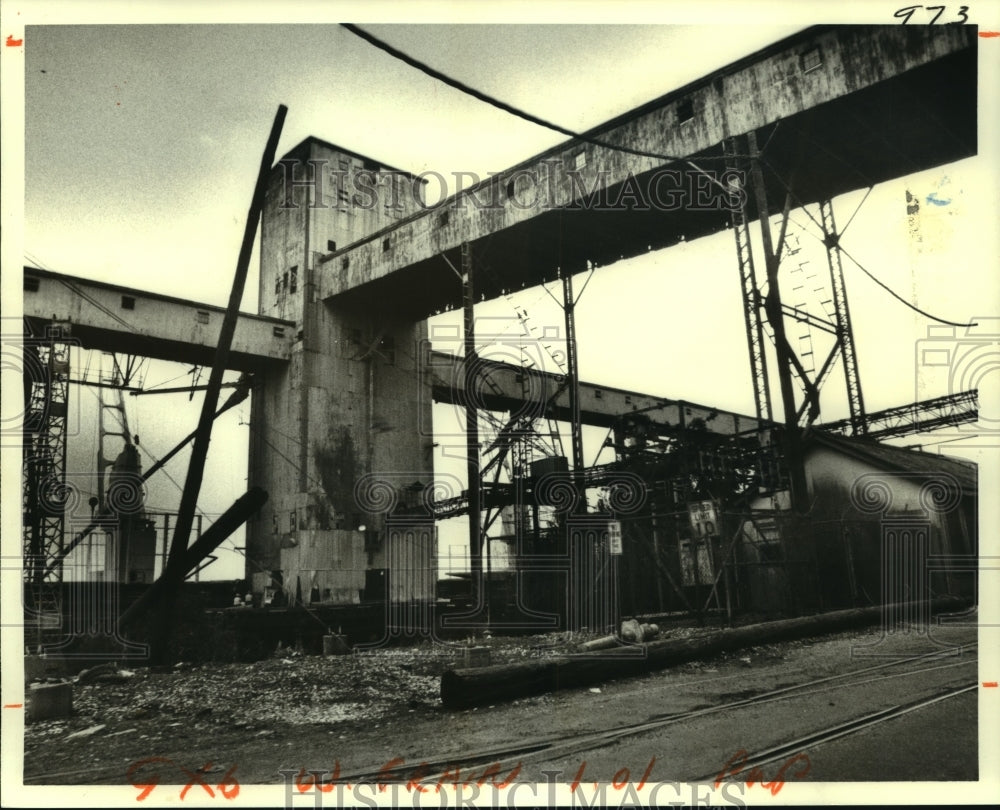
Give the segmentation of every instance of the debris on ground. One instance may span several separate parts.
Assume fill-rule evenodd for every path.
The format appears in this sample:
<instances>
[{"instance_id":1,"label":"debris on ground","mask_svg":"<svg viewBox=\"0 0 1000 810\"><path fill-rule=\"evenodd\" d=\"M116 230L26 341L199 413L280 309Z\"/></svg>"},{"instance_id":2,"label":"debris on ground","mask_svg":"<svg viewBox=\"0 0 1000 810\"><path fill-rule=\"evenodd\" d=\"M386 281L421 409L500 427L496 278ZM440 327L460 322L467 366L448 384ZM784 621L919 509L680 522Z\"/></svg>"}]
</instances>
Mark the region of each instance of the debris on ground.
<instances>
[{"instance_id":1,"label":"debris on ground","mask_svg":"<svg viewBox=\"0 0 1000 810\"><path fill-rule=\"evenodd\" d=\"M306 655L288 648L275 650L273 657L252 663L183 663L179 666L142 667L131 661L100 665L87 677L61 683L61 689L73 691L67 715L40 717L24 726L25 763L39 773L66 772L71 779L121 778L122 763L139 755L179 757L210 739L217 750L245 749L249 740L252 751L266 751L275 740L299 739L308 734L332 735L333 740L381 739L377 730L405 718L408 723L460 722L457 717L476 718L475 710L458 715L446 713L440 701L440 677L446 670L461 666L467 647L487 647L492 664L501 664L579 654L579 645L605 635L585 632L555 632L530 636L488 636L483 633L451 644L426 642L409 646L382 647L341 656ZM740 666L739 657L778 662L803 640L714 655L704 661L690 661L677 669L693 674L714 673L727 663ZM669 625L661 631L660 638L689 638L715 632L711 627ZM516 701L513 705L530 704L543 712L568 697L542 694ZM587 694L615 695L614 684L591 688ZM632 681L637 684L664 677L659 672ZM92 771L101 762L110 776ZM35 691L47 685L35 682L30 687ZM93 764L79 771L83 760Z\"/></svg>"},{"instance_id":2,"label":"debris on ground","mask_svg":"<svg viewBox=\"0 0 1000 810\"><path fill-rule=\"evenodd\" d=\"M69 740L90 737L106 728L106 724L99 724L82 730L71 733L64 739Z\"/></svg>"}]
</instances>

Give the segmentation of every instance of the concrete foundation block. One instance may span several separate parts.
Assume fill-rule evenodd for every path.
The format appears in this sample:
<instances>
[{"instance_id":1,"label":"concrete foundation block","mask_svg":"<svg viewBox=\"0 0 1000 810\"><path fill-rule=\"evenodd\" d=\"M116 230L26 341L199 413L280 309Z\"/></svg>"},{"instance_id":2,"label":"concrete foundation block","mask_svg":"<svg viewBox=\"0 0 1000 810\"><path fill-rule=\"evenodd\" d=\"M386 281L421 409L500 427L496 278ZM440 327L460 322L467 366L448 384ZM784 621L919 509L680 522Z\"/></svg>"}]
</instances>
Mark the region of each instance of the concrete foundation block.
<instances>
[{"instance_id":1,"label":"concrete foundation block","mask_svg":"<svg viewBox=\"0 0 1000 810\"><path fill-rule=\"evenodd\" d=\"M26 716L27 720L32 721L69 716L72 712L72 684L68 682L53 684L34 684L27 691L27 699Z\"/></svg>"},{"instance_id":2,"label":"concrete foundation block","mask_svg":"<svg viewBox=\"0 0 1000 810\"><path fill-rule=\"evenodd\" d=\"M45 659L38 655L29 655L24 655L24 678L26 684L38 680L43 680L46 676Z\"/></svg>"},{"instance_id":3,"label":"concrete foundation block","mask_svg":"<svg viewBox=\"0 0 1000 810\"><path fill-rule=\"evenodd\" d=\"M42 680L48 677L60 677L67 673L64 661L61 657L33 654L25 654L24 659L24 675L26 684L38 680Z\"/></svg>"},{"instance_id":4,"label":"concrete foundation block","mask_svg":"<svg viewBox=\"0 0 1000 810\"><path fill-rule=\"evenodd\" d=\"M323 635L323 656L338 655L350 654L350 646L347 641L346 636L335 634Z\"/></svg>"},{"instance_id":5,"label":"concrete foundation block","mask_svg":"<svg viewBox=\"0 0 1000 810\"><path fill-rule=\"evenodd\" d=\"M489 666L491 662L491 648L484 646L476 646L474 647L468 647L464 649L463 660L464 667L468 668L472 668Z\"/></svg>"}]
</instances>

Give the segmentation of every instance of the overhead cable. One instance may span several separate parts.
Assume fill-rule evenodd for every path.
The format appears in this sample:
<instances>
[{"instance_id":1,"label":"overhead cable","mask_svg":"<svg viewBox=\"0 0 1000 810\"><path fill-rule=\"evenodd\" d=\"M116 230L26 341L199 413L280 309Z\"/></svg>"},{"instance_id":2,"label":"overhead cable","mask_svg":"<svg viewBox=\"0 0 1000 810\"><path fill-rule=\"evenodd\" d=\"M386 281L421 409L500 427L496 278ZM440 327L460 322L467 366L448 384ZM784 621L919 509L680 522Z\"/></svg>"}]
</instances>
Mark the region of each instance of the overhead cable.
<instances>
[{"instance_id":1,"label":"overhead cable","mask_svg":"<svg viewBox=\"0 0 1000 810\"><path fill-rule=\"evenodd\" d=\"M833 246L853 262L860 270L902 304L928 319L944 325L969 328L978 325L972 322L956 322L933 315L908 301L896 292L887 284L878 278L840 245L839 241ZM806 214L824 235L824 243L827 238L836 236L833 234L826 234L823 226L795 194L777 171L761 156L760 160L763 165L768 168L784 188L786 192ZM762 212L762 216L766 216L766 212Z\"/></svg>"},{"instance_id":2,"label":"overhead cable","mask_svg":"<svg viewBox=\"0 0 1000 810\"><path fill-rule=\"evenodd\" d=\"M601 147L637 156L670 162L685 162L697 172L708 174L698 167L688 158L647 151L605 141L567 128L539 117L476 89L443 73L397 49L366 31L353 24L341 23L342 27L384 52L429 76L460 91L496 108L534 124L551 130L566 136ZM747 156L704 156L704 159L721 160L728 160L734 157L748 157Z\"/></svg>"}]
</instances>

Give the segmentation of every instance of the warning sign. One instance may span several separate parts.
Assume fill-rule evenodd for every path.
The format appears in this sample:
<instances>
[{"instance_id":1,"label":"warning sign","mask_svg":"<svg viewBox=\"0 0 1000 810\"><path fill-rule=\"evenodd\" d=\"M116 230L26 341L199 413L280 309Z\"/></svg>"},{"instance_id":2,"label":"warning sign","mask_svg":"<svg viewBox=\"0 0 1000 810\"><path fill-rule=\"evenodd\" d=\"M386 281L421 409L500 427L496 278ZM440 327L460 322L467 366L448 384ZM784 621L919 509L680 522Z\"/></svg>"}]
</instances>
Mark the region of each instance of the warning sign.
<instances>
[{"instance_id":1,"label":"warning sign","mask_svg":"<svg viewBox=\"0 0 1000 810\"><path fill-rule=\"evenodd\" d=\"M693 537L700 539L718 536L719 532L719 522L715 502L709 500L707 501L692 502L688 504L690 523Z\"/></svg>"}]
</instances>

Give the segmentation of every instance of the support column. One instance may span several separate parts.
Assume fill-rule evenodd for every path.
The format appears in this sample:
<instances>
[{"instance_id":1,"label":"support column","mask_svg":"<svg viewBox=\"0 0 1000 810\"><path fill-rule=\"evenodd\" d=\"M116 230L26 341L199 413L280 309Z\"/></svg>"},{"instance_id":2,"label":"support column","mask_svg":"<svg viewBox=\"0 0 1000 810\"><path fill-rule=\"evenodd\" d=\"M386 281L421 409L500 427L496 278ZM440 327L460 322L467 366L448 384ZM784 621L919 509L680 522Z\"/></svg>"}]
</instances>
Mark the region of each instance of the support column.
<instances>
[{"instance_id":1,"label":"support column","mask_svg":"<svg viewBox=\"0 0 1000 810\"><path fill-rule=\"evenodd\" d=\"M580 479L585 464L582 445L582 436L580 416L578 363L575 330L575 303L573 294L571 273L567 272L562 278L563 292L563 306L565 319L567 354L567 370L570 411L570 419L573 471L573 479L578 493L577 508L582 511L586 511L582 483Z\"/></svg>"},{"instance_id":2,"label":"support column","mask_svg":"<svg viewBox=\"0 0 1000 810\"><path fill-rule=\"evenodd\" d=\"M785 463L790 473L790 492L793 510L800 511L805 509L807 492L792 379L792 353L786 337L778 277L779 259L774 250L770 230L767 199L755 136L752 130L747 136L749 151L752 157L753 181L767 272L768 290L764 303L765 312L774 333L785 427L784 434Z\"/></svg>"},{"instance_id":3,"label":"support column","mask_svg":"<svg viewBox=\"0 0 1000 810\"><path fill-rule=\"evenodd\" d=\"M473 394L478 360L475 344L473 266L470 243L463 241L461 248L461 258L464 313L464 363L466 404L465 408L469 529L470 569L472 576L472 595L474 605L481 605L482 587L482 545L480 479L480 451L478 429L478 415Z\"/></svg>"},{"instance_id":4,"label":"support column","mask_svg":"<svg viewBox=\"0 0 1000 810\"><path fill-rule=\"evenodd\" d=\"M862 394L858 366L839 248L839 235L836 229L832 201L828 200L820 202L820 212L831 277L832 298L835 314L838 342L842 356L852 431L852 435L857 436L867 434L867 423Z\"/></svg>"},{"instance_id":5,"label":"support column","mask_svg":"<svg viewBox=\"0 0 1000 810\"><path fill-rule=\"evenodd\" d=\"M761 304L752 252L749 223L746 210L745 187L738 175L734 173L730 186L733 193L741 196L741 205L731 211L731 222L735 239L741 285L745 326L747 337L756 416L759 421L771 421L773 417L760 310ZM730 138L723 142L728 159L727 167L738 173L743 167L735 157L738 152L736 138Z\"/></svg>"}]
</instances>

